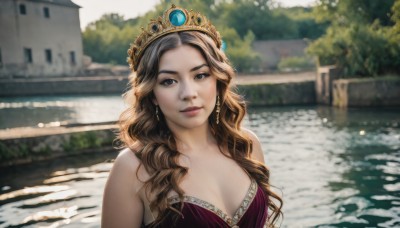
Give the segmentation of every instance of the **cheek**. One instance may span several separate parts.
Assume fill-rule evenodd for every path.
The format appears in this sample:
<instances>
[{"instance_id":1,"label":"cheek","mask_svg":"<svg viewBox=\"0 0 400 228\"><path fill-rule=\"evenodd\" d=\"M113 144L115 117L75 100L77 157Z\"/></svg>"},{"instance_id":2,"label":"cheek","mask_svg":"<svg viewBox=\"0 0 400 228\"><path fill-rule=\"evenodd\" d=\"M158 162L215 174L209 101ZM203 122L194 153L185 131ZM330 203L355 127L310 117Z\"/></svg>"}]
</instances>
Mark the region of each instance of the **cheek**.
<instances>
[{"instance_id":1,"label":"cheek","mask_svg":"<svg viewBox=\"0 0 400 228\"><path fill-rule=\"evenodd\" d=\"M201 90L204 98L209 102L210 106L211 106L216 103L213 102L216 101L217 91L217 87L216 80L213 80L213 81L205 86L202 87Z\"/></svg>"},{"instance_id":2,"label":"cheek","mask_svg":"<svg viewBox=\"0 0 400 228\"><path fill-rule=\"evenodd\" d=\"M217 80L214 78L209 85L207 89L207 92L210 97L216 97L217 95Z\"/></svg>"},{"instance_id":3,"label":"cheek","mask_svg":"<svg viewBox=\"0 0 400 228\"><path fill-rule=\"evenodd\" d=\"M173 104L172 94L167 92L166 90L156 90L156 88L153 92L155 97L155 101L154 102L155 104L160 106L160 108L163 107L171 105L172 102Z\"/></svg>"}]
</instances>

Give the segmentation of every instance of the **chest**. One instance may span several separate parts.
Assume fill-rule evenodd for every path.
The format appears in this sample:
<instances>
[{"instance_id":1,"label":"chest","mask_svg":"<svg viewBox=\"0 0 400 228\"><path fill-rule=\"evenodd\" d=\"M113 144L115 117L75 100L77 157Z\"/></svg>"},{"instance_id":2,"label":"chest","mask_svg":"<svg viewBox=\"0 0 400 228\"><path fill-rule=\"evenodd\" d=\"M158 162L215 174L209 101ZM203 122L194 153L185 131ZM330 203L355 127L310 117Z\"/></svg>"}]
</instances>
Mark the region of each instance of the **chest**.
<instances>
[{"instance_id":1,"label":"chest","mask_svg":"<svg viewBox=\"0 0 400 228\"><path fill-rule=\"evenodd\" d=\"M233 215L242 202L246 194L251 182L249 177L244 170L233 160L221 154L220 156L212 156L199 159L192 159L187 163L188 173L180 184L180 186L184 191L186 196L192 196L210 203L224 211L229 215Z\"/></svg>"},{"instance_id":2,"label":"chest","mask_svg":"<svg viewBox=\"0 0 400 228\"><path fill-rule=\"evenodd\" d=\"M179 183L179 187L184 191L184 195L197 198L211 204L229 216L233 216L241 205L248 191L251 182L250 178L242 168L232 159L221 154L216 156L206 156L201 158L191 157L181 157L180 164L188 168L188 173L184 176L183 180ZM148 207L149 201L145 200L145 210L144 219L146 224L150 221L154 220L157 215L152 213ZM172 197L178 195L174 192L170 192L169 197Z\"/></svg>"}]
</instances>

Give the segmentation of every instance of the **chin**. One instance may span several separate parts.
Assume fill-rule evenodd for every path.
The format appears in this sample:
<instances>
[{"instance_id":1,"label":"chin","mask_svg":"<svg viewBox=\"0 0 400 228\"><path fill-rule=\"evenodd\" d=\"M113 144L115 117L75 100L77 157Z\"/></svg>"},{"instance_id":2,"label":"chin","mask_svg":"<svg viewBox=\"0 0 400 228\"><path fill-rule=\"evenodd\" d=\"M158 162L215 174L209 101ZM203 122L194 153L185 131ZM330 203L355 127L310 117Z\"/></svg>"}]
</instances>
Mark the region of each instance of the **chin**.
<instances>
[{"instance_id":1,"label":"chin","mask_svg":"<svg viewBox=\"0 0 400 228\"><path fill-rule=\"evenodd\" d=\"M204 125L208 125L208 118L206 119L190 119L186 121L183 122L183 121L179 123L175 122L174 125L176 125L182 128L188 129L192 129L200 127Z\"/></svg>"}]
</instances>

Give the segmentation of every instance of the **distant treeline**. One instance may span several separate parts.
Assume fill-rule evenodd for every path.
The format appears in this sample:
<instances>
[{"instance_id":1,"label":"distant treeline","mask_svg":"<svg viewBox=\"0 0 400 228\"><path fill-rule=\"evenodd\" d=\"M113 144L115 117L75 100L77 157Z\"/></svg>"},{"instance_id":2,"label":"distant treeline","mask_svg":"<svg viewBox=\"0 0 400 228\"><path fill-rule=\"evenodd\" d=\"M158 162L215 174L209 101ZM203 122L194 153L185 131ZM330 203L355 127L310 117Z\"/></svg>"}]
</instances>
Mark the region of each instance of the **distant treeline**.
<instances>
[{"instance_id":1,"label":"distant treeline","mask_svg":"<svg viewBox=\"0 0 400 228\"><path fill-rule=\"evenodd\" d=\"M387 0L383 1L367 0L341 0L337 1L325 0L319 0L315 7L308 8L302 7L282 8L272 0L179 0L171 1L163 0L154 9L139 17L127 20L120 15L111 13L104 15L98 20L88 25L83 32L84 53L92 57L93 61L103 63L126 64L126 52L132 42L141 31L140 27L145 27L151 19L157 17L173 4L189 9L194 9L206 15L218 29L227 45L226 52L236 69L243 72L258 67L260 60L259 54L251 48L252 42L256 40L301 39L308 39L312 44L308 53L312 55L317 55L322 64L336 64L347 69L350 74L371 75L382 73L382 68L391 69L396 66L400 66L400 57L379 67L374 63L368 67L359 66L355 69L348 66L346 61L355 61L360 65L370 64L361 59L375 51L374 45L365 45L371 42L378 42L378 47L391 53L386 56L392 58L400 56L399 42L400 0ZM360 49L367 49L357 57L353 55ZM345 52L352 50L351 57Z\"/></svg>"}]
</instances>

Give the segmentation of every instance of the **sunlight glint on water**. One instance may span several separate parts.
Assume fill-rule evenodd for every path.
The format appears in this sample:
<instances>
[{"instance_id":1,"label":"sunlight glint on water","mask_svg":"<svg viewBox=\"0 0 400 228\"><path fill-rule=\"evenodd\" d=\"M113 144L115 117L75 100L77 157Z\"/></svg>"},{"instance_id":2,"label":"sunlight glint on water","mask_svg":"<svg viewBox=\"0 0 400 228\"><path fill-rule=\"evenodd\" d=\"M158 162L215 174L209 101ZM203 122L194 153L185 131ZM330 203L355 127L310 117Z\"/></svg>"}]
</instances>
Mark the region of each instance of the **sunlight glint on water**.
<instances>
[{"instance_id":1,"label":"sunlight glint on water","mask_svg":"<svg viewBox=\"0 0 400 228\"><path fill-rule=\"evenodd\" d=\"M277 107L250 109L244 124L256 133L262 143L266 162L271 171L271 180L277 191L282 193L285 202L284 209L285 216L281 227L395 227L400 225L400 109L358 109L340 110L328 107ZM4 171L0 179L0 227L80 227L99 227L100 221L102 193L106 178L113 163L103 161L114 158L116 154L110 154L96 154L60 159L34 166ZM88 107L103 107L103 111L108 110L107 116L117 116L121 111L97 104ZM121 98L99 98L96 102L115 103ZM90 108L76 115L84 115Z\"/></svg>"}]
</instances>

